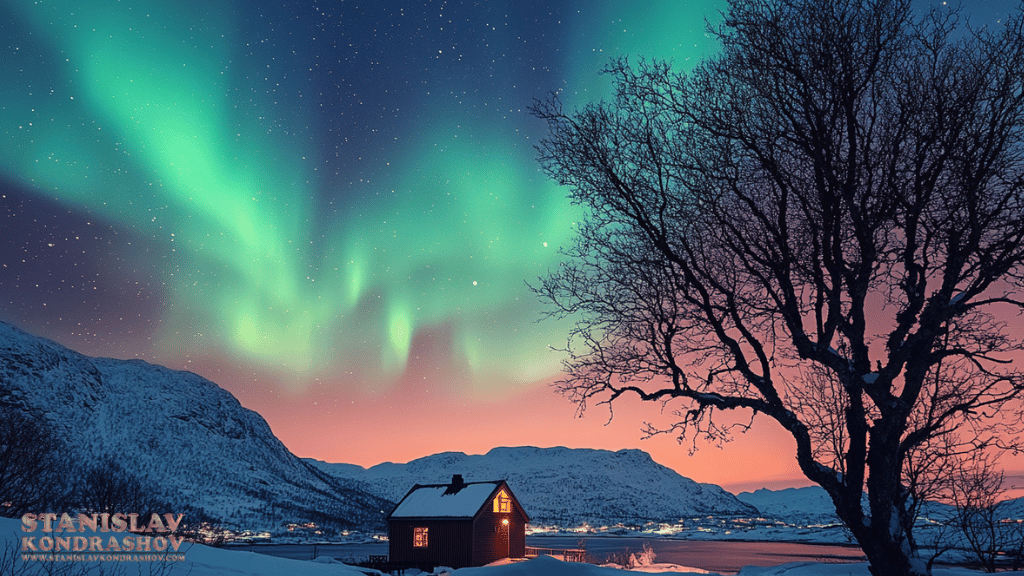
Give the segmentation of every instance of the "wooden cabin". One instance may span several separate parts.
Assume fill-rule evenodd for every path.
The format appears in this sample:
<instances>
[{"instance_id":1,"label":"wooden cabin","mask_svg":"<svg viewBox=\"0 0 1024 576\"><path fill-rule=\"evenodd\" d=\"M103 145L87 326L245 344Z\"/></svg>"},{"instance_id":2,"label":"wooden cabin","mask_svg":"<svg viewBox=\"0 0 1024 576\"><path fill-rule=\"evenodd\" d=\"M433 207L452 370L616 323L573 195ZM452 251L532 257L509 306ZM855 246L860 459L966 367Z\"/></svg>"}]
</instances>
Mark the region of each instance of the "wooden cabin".
<instances>
[{"instance_id":1,"label":"wooden cabin","mask_svg":"<svg viewBox=\"0 0 1024 576\"><path fill-rule=\"evenodd\" d=\"M455 568L484 565L502 558L521 558L525 556L525 528L529 518L505 481L464 482L462 475L454 475L450 484L416 485L404 496L387 518L389 533L389 564L428 568L443 566Z\"/></svg>"}]
</instances>

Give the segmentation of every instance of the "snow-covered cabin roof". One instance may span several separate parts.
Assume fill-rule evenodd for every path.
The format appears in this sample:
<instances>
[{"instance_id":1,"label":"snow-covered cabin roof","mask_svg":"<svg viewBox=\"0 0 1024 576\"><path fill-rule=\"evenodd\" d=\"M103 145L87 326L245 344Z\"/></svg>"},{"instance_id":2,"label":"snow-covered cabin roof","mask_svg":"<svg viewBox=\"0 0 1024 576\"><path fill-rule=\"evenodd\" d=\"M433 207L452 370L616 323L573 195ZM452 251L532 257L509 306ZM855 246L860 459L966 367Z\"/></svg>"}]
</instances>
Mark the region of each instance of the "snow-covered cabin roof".
<instances>
[{"instance_id":1,"label":"snow-covered cabin roof","mask_svg":"<svg viewBox=\"0 0 1024 576\"><path fill-rule=\"evenodd\" d=\"M499 486L505 485L505 481L486 481L455 484L425 485L415 485L390 514L390 518L473 518L489 500Z\"/></svg>"}]
</instances>

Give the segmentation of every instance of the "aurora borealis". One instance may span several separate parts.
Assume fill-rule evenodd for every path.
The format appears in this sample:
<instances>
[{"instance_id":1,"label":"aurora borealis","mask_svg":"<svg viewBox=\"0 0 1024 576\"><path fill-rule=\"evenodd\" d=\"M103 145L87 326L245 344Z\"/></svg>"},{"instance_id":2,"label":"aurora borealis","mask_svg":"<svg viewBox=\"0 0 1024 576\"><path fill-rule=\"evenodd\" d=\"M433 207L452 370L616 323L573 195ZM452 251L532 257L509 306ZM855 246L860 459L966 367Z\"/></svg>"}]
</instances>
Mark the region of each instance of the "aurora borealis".
<instances>
[{"instance_id":1,"label":"aurora borealis","mask_svg":"<svg viewBox=\"0 0 1024 576\"><path fill-rule=\"evenodd\" d=\"M709 451L692 460L669 438L638 444L641 413L626 408L609 427L604 413L573 421L573 407L545 386L557 375L566 326L541 319L541 305L525 284L559 263L558 247L571 240L578 212L539 171L532 146L545 129L527 110L533 99L558 90L571 106L607 96L610 87L598 71L615 56L667 58L684 67L715 49L703 20L717 21L725 1L374 1L312 0L308 2L9 0L0 5L3 52L0 75L0 319L90 355L135 358L199 373L225 387L262 416L297 455L366 465L449 450L484 451L496 445L535 444L647 449L660 461L697 480L722 482L720 461L737 453ZM999 20L1014 2L976 2L977 21ZM771 459L758 441L737 441L737 451ZM796 468L786 461L747 475L787 475Z\"/></svg>"}]
</instances>

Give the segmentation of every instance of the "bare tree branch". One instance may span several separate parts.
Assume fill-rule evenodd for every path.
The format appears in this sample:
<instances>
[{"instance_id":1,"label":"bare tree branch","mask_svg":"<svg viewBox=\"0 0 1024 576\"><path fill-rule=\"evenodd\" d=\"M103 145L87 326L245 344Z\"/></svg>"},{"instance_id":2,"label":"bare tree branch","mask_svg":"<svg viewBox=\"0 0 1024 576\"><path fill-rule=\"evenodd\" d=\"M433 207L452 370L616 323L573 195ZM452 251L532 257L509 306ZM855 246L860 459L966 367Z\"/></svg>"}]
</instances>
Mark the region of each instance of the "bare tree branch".
<instances>
[{"instance_id":1,"label":"bare tree branch","mask_svg":"<svg viewBox=\"0 0 1024 576\"><path fill-rule=\"evenodd\" d=\"M722 52L684 75L663 62L614 60L605 71L616 80L615 99L568 112L555 94L532 109L549 127L550 135L537 146L542 167L588 213L575 245L565 249L565 263L533 287L555 316L574 317L560 390L584 409L592 401L610 405L626 394L672 407L679 420L664 430L648 424L647 432L720 439L730 431L714 417L723 410L765 415L779 423L795 440L802 473L828 490L840 516L866 551L875 574L925 573L929 568L914 554L911 509L929 489L927 467L943 460L927 450L948 449L956 456L965 446L947 441L960 429L973 447L1015 446L1019 426L995 417L1000 411L1020 410L1024 377L1013 357L1020 344L998 318L1024 307L1024 35L1019 15L997 30L970 30L950 8L916 16L907 0L731 0L724 26L713 30L723 45Z\"/></svg>"}]
</instances>

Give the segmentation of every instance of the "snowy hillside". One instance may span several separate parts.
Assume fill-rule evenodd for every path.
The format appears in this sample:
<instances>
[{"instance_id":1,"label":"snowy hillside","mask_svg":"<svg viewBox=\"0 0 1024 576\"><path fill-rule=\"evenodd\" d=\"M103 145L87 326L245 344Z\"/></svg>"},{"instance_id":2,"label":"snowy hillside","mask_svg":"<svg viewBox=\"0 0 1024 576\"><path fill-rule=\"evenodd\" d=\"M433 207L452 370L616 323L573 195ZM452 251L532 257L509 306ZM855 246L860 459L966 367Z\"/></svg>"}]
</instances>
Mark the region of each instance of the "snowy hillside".
<instances>
[{"instance_id":1,"label":"snowy hillside","mask_svg":"<svg viewBox=\"0 0 1024 576\"><path fill-rule=\"evenodd\" d=\"M640 524L650 521L676 522L682 519L711 515L748 515L757 512L716 485L699 484L652 460L648 454L639 450L610 451L591 449L516 447L494 448L485 455L468 455L458 452L449 452L426 457L404 464L385 463L367 469L347 464L331 464L309 460L321 469L339 477L363 481L367 489L387 499L397 501L415 484L448 483L453 474L461 474L469 481L505 479L530 516L532 525L549 524L574 527L583 523L606 525L619 523Z\"/></svg>"},{"instance_id":2,"label":"snowy hillside","mask_svg":"<svg viewBox=\"0 0 1024 576\"><path fill-rule=\"evenodd\" d=\"M334 524L340 528L379 525L391 503L361 491L356 484L326 475L292 454L273 434L265 420L257 413L244 408L231 394L200 376L134 360L93 359L0 322L0 405L11 405L44 418L68 444L71 456L88 463L103 455L114 455L133 473L147 476L174 503L187 503L199 508L227 526L255 529L279 529L283 523L309 521Z\"/></svg>"}]
</instances>

